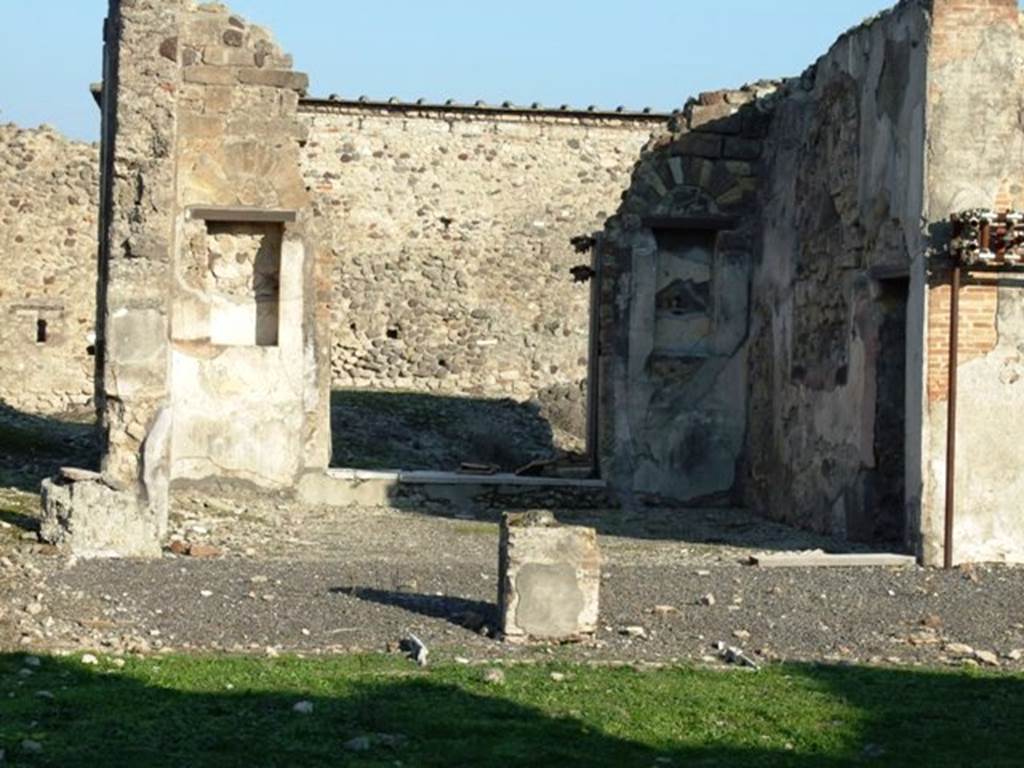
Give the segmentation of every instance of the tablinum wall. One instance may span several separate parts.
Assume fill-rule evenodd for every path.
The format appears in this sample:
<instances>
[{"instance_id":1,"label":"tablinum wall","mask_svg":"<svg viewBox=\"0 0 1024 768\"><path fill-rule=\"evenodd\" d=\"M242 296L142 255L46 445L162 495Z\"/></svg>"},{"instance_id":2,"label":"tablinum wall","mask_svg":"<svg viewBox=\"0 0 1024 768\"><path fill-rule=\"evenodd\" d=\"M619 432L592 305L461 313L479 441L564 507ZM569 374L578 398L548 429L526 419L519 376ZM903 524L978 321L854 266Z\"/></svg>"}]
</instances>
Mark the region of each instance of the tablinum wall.
<instances>
[{"instance_id":1,"label":"tablinum wall","mask_svg":"<svg viewBox=\"0 0 1024 768\"><path fill-rule=\"evenodd\" d=\"M658 115L444 107L307 100L300 105L300 118L310 134L300 157L316 215L315 237L331 263L332 384L337 388L364 388L539 401L561 415L559 426L583 437L590 286L574 282L569 270L589 259L574 252L570 238L597 229L616 208L643 143L666 118ZM0 397L13 407L32 412L58 412L88 401L93 391L92 359L87 350L95 316L97 148L68 141L51 131L27 131L8 126L0 135L0 151L7 160L3 186L5 257L11 261L0 296L4 312L19 322L4 323ZM35 343L36 316L28 311L50 318L51 341L46 348Z\"/></svg>"},{"instance_id":2,"label":"tablinum wall","mask_svg":"<svg viewBox=\"0 0 1024 768\"><path fill-rule=\"evenodd\" d=\"M617 207L642 144L666 117L646 114L612 114L408 105L306 102L301 113L311 133L302 159L306 180L312 190L321 243L333 250L332 380L337 387L386 389L533 400L563 415L556 426L583 438L588 349L590 286L575 282L569 269L590 259L575 252L569 240L598 228Z\"/></svg>"}]
</instances>

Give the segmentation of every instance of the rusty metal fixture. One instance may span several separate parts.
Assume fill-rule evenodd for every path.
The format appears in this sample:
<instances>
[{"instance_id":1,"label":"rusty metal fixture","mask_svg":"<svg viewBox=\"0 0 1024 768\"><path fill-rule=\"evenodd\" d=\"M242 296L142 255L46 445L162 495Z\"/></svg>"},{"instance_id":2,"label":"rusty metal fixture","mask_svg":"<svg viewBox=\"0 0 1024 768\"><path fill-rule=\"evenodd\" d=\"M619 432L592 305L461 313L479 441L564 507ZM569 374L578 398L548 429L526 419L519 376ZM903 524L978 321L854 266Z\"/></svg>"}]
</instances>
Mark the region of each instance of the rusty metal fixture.
<instances>
[{"instance_id":1,"label":"rusty metal fixture","mask_svg":"<svg viewBox=\"0 0 1024 768\"><path fill-rule=\"evenodd\" d=\"M950 309L950 328L947 415L947 435L944 537L944 567L950 570L954 564L954 545L956 460L959 336L959 305L961 282L973 272L1011 272L1024 268L1024 212L1008 211L999 213L984 209L973 209L951 215L952 235L949 251L952 263Z\"/></svg>"},{"instance_id":2,"label":"rusty metal fixture","mask_svg":"<svg viewBox=\"0 0 1024 768\"><path fill-rule=\"evenodd\" d=\"M950 337L948 383L946 487L944 538L944 568L953 569L954 561L953 555L954 539L955 494L956 444L959 322L959 299L961 279L961 266L957 262L952 269L950 308Z\"/></svg>"},{"instance_id":3,"label":"rusty metal fixture","mask_svg":"<svg viewBox=\"0 0 1024 768\"><path fill-rule=\"evenodd\" d=\"M569 270L574 279L574 283L585 283L592 279L597 274L590 265L576 265Z\"/></svg>"},{"instance_id":4,"label":"rusty metal fixture","mask_svg":"<svg viewBox=\"0 0 1024 768\"><path fill-rule=\"evenodd\" d=\"M570 239L570 243L573 247L576 253L582 254L590 252L596 246L596 238L590 234L586 234L573 237Z\"/></svg>"},{"instance_id":5,"label":"rusty metal fixture","mask_svg":"<svg viewBox=\"0 0 1024 768\"><path fill-rule=\"evenodd\" d=\"M954 261L965 266L1016 266L1024 262L1024 213L1014 211L998 213L982 209L974 209L952 215L953 235L949 250Z\"/></svg>"}]
</instances>

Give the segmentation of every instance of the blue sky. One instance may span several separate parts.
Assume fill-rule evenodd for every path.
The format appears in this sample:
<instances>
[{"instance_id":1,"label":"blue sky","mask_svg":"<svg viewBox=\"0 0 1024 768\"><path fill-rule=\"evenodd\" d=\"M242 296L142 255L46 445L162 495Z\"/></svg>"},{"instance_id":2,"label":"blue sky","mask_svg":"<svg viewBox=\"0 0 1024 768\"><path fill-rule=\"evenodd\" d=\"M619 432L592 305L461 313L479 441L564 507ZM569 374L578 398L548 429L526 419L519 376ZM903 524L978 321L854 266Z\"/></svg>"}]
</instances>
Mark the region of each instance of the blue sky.
<instances>
[{"instance_id":1,"label":"blue sky","mask_svg":"<svg viewBox=\"0 0 1024 768\"><path fill-rule=\"evenodd\" d=\"M232 8L250 20L270 27L312 80L311 95L367 96L501 102L643 107L671 110L700 90L737 85L760 78L800 74L842 31L891 4L885 0L503 0L230 0ZM108 5L105 0L0 0L0 70L5 74L0 96L0 121L32 126L46 122L77 138L96 139L99 114L88 93L88 83L99 79L102 23Z\"/></svg>"}]
</instances>

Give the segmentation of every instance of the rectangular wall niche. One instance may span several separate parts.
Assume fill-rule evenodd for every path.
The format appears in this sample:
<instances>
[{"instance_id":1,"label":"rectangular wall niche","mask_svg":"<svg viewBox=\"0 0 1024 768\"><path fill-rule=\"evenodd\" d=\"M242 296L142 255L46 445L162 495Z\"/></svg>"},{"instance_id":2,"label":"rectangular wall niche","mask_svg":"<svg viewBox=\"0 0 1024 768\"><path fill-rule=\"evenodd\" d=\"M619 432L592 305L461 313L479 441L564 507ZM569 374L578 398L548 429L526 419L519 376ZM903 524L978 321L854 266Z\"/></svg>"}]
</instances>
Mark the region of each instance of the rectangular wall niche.
<instances>
[{"instance_id":1,"label":"rectangular wall niche","mask_svg":"<svg viewBox=\"0 0 1024 768\"><path fill-rule=\"evenodd\" d=\"M279 223L206 221L206 283L211 303L210 324L210 339L213 344L225 346L277 346L279 342L281 253L284 227Z\"/></svg>"},{"instance_id":2,"label":"rectangular wall niche","mask_svg":"<svg viewBox=\"0 0 1024 768\"><path fill-rule=\"evenodd\" d=\"M711 230L663 229L654 231L658 246L655 303L655 354L670 357L706 356L714 329L713 267L717 233Z\"/></svg>"}]
</instances>

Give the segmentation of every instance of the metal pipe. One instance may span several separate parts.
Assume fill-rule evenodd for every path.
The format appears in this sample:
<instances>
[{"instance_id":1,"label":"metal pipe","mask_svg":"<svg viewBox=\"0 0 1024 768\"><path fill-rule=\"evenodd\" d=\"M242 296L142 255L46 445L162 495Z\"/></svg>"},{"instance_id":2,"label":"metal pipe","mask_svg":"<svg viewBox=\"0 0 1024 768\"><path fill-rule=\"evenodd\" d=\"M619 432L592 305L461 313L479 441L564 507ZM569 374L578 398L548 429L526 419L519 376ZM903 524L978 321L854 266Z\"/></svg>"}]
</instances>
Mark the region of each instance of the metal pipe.
<instances>
[{"instance_id":1,"label":"metal pipe","mask_svg":"<svg viewBox=\"0 0 1024 768\"><path fill-rule=\"evenodd\" d=\"M586 427L586 453L589 461L591 478L600 478L600 394L601 390L600 373L600 312L602 292L602 268L601 257L604 239L599 236L591 252L591 268L593 273L590 288L589 326L586 405L587 420Z\"/></svg>"},{"instance_id":2,"label":"metal pipe","mask_svg":"<svg viewBox=\"0 0 1024 768\"><path fill-rule=\"evenodd\" d=\"M961 280L961 267L958 262L953 265L951 284L950 321L950 337L948 383L947 445L946 468L946 486L944 564L945 569L952 569L954 562L953 556L954 538L956 443L959 320L959 299Z\"/></svg>"}]
</instances>

